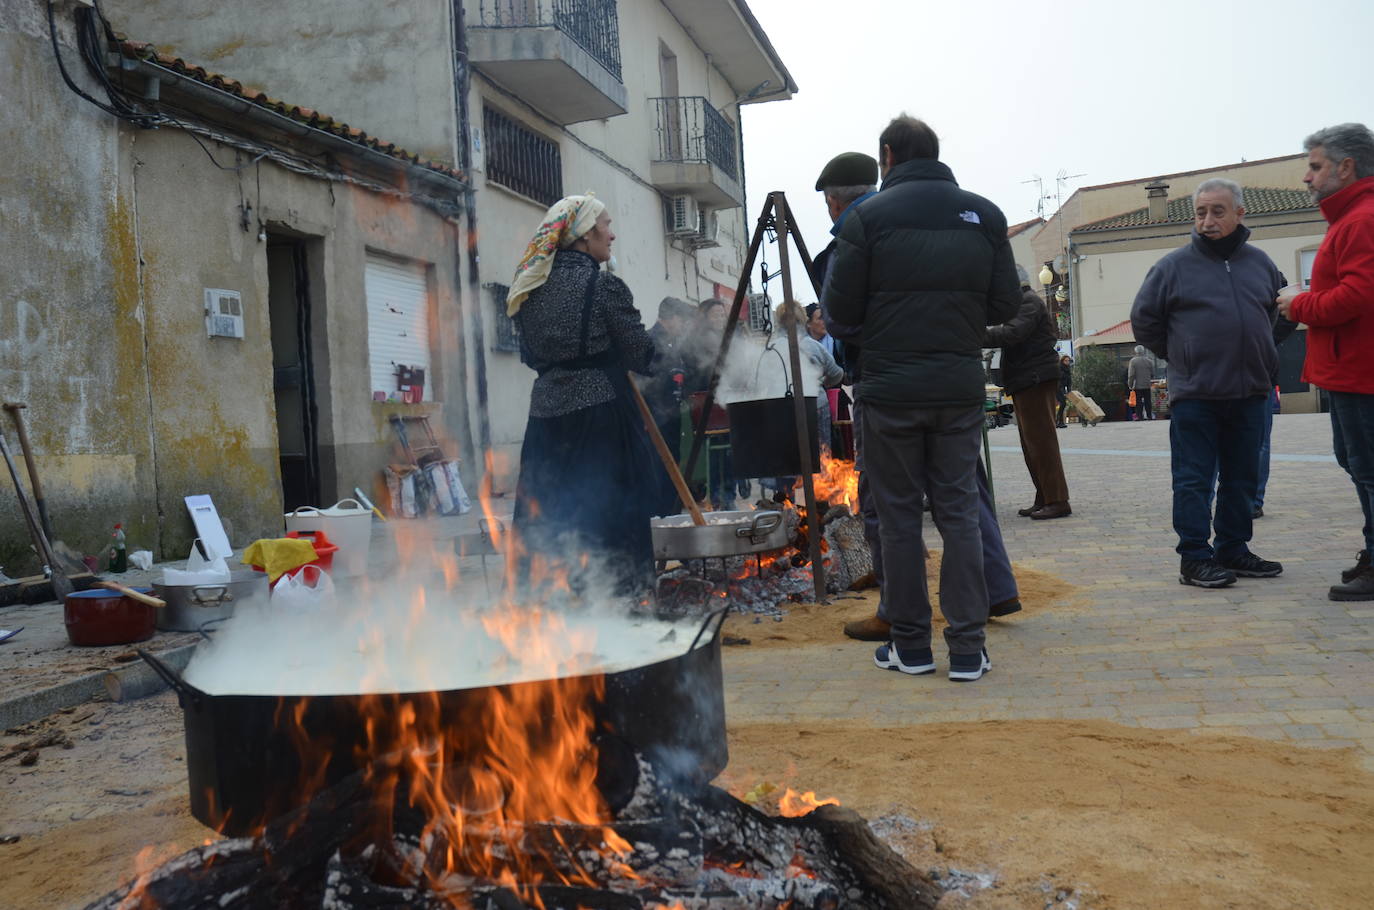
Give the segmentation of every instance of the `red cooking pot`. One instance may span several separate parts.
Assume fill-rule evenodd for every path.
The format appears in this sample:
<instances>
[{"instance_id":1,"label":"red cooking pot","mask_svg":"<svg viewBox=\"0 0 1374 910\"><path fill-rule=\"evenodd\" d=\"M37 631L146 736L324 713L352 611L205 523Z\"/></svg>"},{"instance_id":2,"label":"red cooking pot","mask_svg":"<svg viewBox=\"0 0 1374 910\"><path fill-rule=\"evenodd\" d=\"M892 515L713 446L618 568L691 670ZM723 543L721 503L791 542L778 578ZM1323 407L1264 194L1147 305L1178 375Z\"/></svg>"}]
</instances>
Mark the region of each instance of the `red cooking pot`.
<instances>
[{"instance_id":1,"label":"red cooking pot","mask_svg":"<svg viewBox=\"0 0 1374 910\"><path fill-rule=\"evenodd\" d=\"M143 641L152 637L155 630L156 608L114 591L99 589L94 589L68 594L64 602L64 617L67 634L72 644L80 646L100 646L124 644ZM138 592L148 594L151 588L134 588Z\"/></svg>"}]
</instances>

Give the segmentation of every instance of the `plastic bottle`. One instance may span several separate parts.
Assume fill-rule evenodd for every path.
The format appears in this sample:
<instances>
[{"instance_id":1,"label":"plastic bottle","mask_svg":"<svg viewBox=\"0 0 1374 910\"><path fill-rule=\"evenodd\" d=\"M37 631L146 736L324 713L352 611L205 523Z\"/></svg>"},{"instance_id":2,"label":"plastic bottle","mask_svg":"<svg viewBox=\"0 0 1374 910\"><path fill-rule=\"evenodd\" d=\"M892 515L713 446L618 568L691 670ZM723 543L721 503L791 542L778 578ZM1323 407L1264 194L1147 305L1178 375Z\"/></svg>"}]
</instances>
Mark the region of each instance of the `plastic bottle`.
<instances>
[{"instance_id":1,"label":"plastic bottle","mask_svg":"<svg viewBox=\"0 0 1374 910\"><path fill-rule=\"evenodd\" d=\"M128 565L125 534L122 528L122 523L117 523L112 534L113 540L109 555L109 571L113 573L123 573L127 571Z\"/></svg>"}]
</instances>

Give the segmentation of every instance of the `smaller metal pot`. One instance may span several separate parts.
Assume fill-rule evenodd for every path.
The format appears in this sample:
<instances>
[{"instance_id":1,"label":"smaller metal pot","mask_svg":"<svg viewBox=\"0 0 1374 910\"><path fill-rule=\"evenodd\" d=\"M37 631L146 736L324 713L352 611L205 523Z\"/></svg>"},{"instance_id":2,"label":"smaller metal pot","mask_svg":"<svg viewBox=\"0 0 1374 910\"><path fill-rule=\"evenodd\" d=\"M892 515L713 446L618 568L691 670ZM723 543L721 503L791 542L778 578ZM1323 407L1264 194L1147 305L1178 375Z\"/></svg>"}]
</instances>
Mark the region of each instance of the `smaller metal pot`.
<instances>
[{"instance_id":1,"label":"smaller metal pot","mask_svg":"<svg viewBox=\"0 0 1374 910\"><path fill-rule=\"evenodd\" d=\"M231 571L229 582L219 584L195 585L176 585L154 584L154 595L166 601L167 607L157 609L156 625L159 630L192 632L199 631L206 622L228 618L234 613L235 602L256 596L267 597L271 591L267 574L249 569Z\"/></svg>"},{"instance_id":2,"label":"smaller metal pot","mask_svg":"<svg viewBox=\"0 0 1374 910\"><path fill-rule=\"evenodd\" d=\"M64 621L69 640L75 646L103 646L125 644L147 640L154 635L155 608L114 591L102 589L93 589L71 593L64 598ZM148 588L134 588L141 593L148 594Z\"/></svg>"},{"instance_id":3,"label":"smaller metal pot","mask_svg":"<svg viewBox=\"0 0 1374 910\"><path fill-rule=\"evenodd\" d=\"M685 516L653 519L651 523L651 535L656 560L677 560L719 557L769 551L782 548L789 542L786 525L781 512L766 510L752 511L744 510L706 513L707 525L701 526L681 522Z\"/></svg>"}]
</instances>

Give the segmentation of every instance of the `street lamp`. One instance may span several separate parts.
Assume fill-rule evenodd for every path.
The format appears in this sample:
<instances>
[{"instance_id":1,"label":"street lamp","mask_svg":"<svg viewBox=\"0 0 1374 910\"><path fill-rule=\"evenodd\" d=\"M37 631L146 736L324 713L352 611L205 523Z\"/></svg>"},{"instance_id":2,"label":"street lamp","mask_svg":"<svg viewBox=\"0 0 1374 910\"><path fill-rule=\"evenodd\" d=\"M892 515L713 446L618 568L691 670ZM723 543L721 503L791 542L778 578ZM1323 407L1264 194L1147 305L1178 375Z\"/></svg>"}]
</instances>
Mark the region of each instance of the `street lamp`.
<instances>
[{"instance_id":1,"label":"street lamp","mask_svg":"<svg viewBox=\"0 0 1374 910\"><path fill-rule=\"evenodd\" d=\"M1054 282L1054 274L1049 263L1045 263L1038 274L1038 279L1044 287L1046 303L1048 304L1050 300L1050 289Z\"/></svg>"}]
</instances>

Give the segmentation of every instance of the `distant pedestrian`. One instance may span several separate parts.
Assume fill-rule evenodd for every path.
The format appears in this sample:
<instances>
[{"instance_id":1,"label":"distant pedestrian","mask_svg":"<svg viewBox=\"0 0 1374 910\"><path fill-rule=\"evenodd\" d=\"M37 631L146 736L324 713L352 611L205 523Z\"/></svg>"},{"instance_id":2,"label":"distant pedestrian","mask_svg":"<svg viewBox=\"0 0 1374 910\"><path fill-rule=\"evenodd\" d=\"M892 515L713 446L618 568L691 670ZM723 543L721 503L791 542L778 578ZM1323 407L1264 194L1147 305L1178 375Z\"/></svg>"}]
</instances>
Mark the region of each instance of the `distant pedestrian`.
<instances>
[{"instance_id":1,"label":"distant pedestrian","mask_svg":"<svg viewBox=\"0 0 1374 910\"><path fill-rule=\"evenodd\" d=\"M1143 345L1137 344L1134 349L1134 355L1129 362L1127 372L1127 387L1135 396L1134 419L1138 421L1154 419L1150 397L1154 366Z\"/></svg>"},{"instance_id":2,"label":"distant pedestrian","mask_svg":"<svg viewBox=\"0 0 1374 910\"><path fill-rule=\"evenodd\" d=\"M1057 392L1058 408L1056 414L1056 424L1058 428L1067 428L1066 414L1068 400L1067 395L1072 389L1072 358L1067 354L1061 356L1059 361L1060 367L1060 378Z\"/></svg>"},{"instance_id":3,"label":"distant pedestrian","mask_svg":"<svg viewBox=\"0 0 1374 910\"><path fill-rule=\"evenodd\" d=\"M1370 567L1374 544L1374 134L1362 124L1348 123L1320 130L1304 140L1310 157L1304 180L1330 226L1314 261L1310 292L1286 291L1277 299L1281 314L1309 326L1303 380L1328 391L1335 456L1355 484L1363 515L1364 548L1357 555L1356 565L1342 572L1342 583L1329 588L1329 599L1340 601L1374 601L1374 567Z\"/></svg>"},{"instance_id":4,"label":"distant pedestrian","mask_svg":"<svg viewBox=\"0 0 1374 910\"><path fill-rule=\"evenodd\" d=\"M1264 413L1278 356L1272 336L1275 296L1285 280L1268 255L1247 243L1250 231L1241 223L1245 212L1241 187L1232 181L1216 178L1202 182L1194 194L1195 225L1189 244L1171 252L1150 269L1132 307L1131 322L1136 339L1170 364L1170 432L1174 527L1179 537L1180 582L1212 589L1234 584L1237 576L1272 577L1282 573L1282 564L1258 557L1250 551ZM1219 467L1215 520L1211 514L1212 476Z\"/></svg>"}]
</instances>

